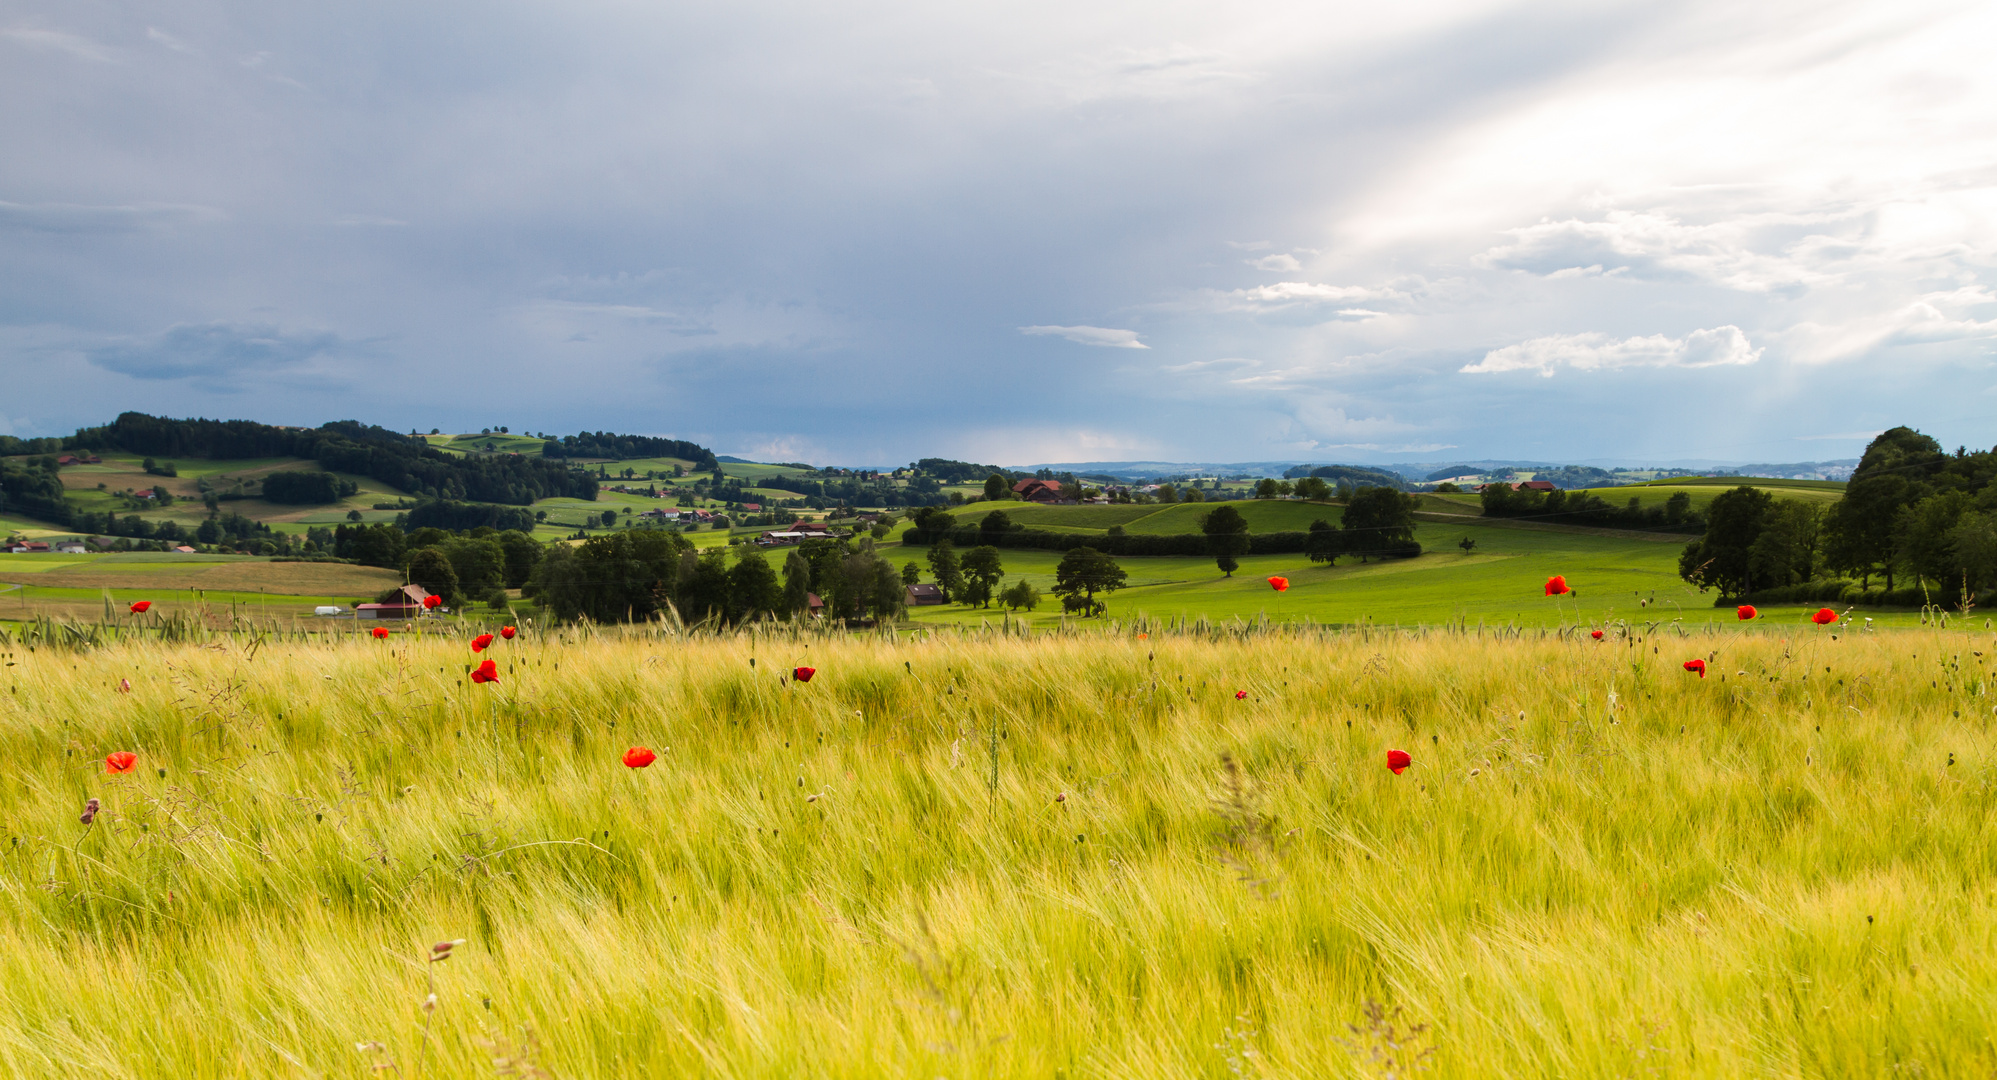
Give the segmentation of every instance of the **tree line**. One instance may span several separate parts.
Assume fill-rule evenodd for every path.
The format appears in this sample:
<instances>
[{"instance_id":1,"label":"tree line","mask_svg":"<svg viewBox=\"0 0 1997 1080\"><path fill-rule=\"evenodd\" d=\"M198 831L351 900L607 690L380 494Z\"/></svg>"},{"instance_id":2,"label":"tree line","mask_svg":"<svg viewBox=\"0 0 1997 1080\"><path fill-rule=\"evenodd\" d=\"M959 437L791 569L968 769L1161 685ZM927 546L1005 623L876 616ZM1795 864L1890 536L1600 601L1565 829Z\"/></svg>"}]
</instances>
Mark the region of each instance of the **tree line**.
<instances>
[{"instance_id":1,"label":"tree line","mask_svg":"<svg viewBox=\"0 0 1997 1080\"><path fill-rule=\"evenodd\" d=\"M711 450L690 441L666 438L583 431L573 436L549 437L543 442L542 457L551 459L572 458L591 458L621 460L661 457L677 458L693 462L693 471L711 471L719 468L719 461Z\"/></svg>"},{"instance_id":2,"label":"tree line","mask_svg":"<svg viewBox=\"0 0 1997 1080\"><path fill-rule=\"evenodd\" d=\"M1482 488L1481 501L1484 514L1491 517L1532 518L1560 524L1663 531L1699 532L1707 526L1705 516L1693 510L1689 493L1678 492L1669 497L1663 506L1644 507L1637 496L1632 496L1624 506L1618 507L1591 493L1558 489L1547 491L1517 488L1505 483L1491 483Z\"/></svg>"},{"instance_id":3,"label":"tree line","mask_svg":"<svg viewBox=\"0 0 1997 1080\"><path fill-rule=\"evenodd\" d=\"M1907 606L1932 602L1952 606L1984 602L1997 583L1997 451L1946 451L1932 438L1902 425L1872 439L1840 498L1827 508L1746 485L1721 493L1706 510L1706 531L1681 553L1680 573L1688 582L1718 590L1720 604L1739 599L1820 601L1840 599ZM1876 577L1884 590L1871 588Z\"/></svg>"},{"instance_id":4,"label":"tree line","mask_svg":"<svg viewBox=\"0 0 1997 1080\"><path fill-rule=\"evenodd\" d=\"M222 459L287 456L315 460L326 470L370 477L399 491L432 498L525 506L549 496L595 500L598 480L559 461L515 455L449 455L420 439L351 420L328 423L318 428L282 428L246 420L169 419L128 411L106 426L81 429L63 441L65 449L115 449L157 457Z\"/></svg>"}]
</instances>

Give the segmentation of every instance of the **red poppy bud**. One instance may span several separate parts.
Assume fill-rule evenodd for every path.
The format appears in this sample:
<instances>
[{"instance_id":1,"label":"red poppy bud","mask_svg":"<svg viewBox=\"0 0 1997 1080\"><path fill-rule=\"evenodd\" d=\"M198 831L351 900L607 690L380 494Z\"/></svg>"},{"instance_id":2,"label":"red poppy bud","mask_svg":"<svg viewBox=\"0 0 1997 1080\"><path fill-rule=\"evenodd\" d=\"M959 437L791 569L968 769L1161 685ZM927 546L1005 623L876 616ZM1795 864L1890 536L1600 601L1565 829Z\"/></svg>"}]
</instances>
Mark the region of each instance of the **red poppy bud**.
<instances>
[{"instance_id":1,"label":"red poppy bud","mask_svg":"<svg viewBox=\"0 0 1997 1080\"><path fill-rule=\"evenodd\" d=\"M1566 594L1571 591L1563 575L1557 575L1548 579L1545 585L1545 595L1553 596Z\"/></svg>"},{"instance_id":2,"label":"red poppy bud","mask_svg":"<svg viewBox=\"0 0 1997 1080\"><path fill-rule=\"evenodd\" d=\"M473 639L471 646L472 651L476 653L482 651L491 645L494 639L492 634L482 634Z\"/></svg>"},{"instance_id":3,"label":"red poppy bud","mask_svg":"<svg viewBox=\"0 0 1997 1080\"><path fill-rule=\"evenodd\" d=\"M1595 630L1591 632L1591 637L1596 640L1602 640L1604 637L1604 631L1600 630Z\"/></svg>"},{"instance_id":4,"label":"red poppy bud","mask_svg":"<svg viewBox=\"0 0 1997 1080\"><path fill-rule=\"evenodd\" d=\"M1279 576L1273 576L1267 579L1269 584L1275 591L1279 592L1286 591L1289 586L1288 578Z\"/></svg>"},{"instance_id":5,"label":"red poppy bud","mask_svg":"<svg viewBox=\"0 0 1997 1080\"><path fill-rule=\"evenodd\" d=\"M510 640L514 638L517 632L516 627L512 626L503 626L500 631L500 636L505 639Z\"/></svg>"},{"instance_id":6,"label":"red poppy bud","mask_svg":"<svg viewBox=\"0 0 1997 1080\"><path fill-rule=\"evenodd\" d=\"M631 747L623 754L622 761L628 767L634 769L646 768L656 760L657 755L647 747Z\"/></svg>"},{"instance_id":7,"label":"red poppy bud","mask_svg":"<svg viewBox=\"0 0 1997 1080\"><path fill-rule=\"evenodd\" d=\"M496 662L489 659L479 665L471 674L471 681L475 683L495 683L499 681L496 671Z\"/></svg>"},{"instance_id":8,"label":"red poppy bud","mask_svg":"<svg viewBox=\"0 0 1997 1080\"><path fill-rule=\"evenodd\" d=\"M1823 608L1811 616L1811 621L1820 626L1834 623L1838 620L1838 616L1831 608Z\"/></svg>"},{"instance_id":9,"label":"red poppy bud","mask_svg":"<svg viewBox=\"0 0 1997 1080\"><path fill-rule=\"evenodd\" d=\"M1758 616L1758 610L1752 605L1742 605L1737 608L1737 618L1742 621L1752 620Z\"/></svg>"},{"instance_id":10,"label":"red poppy bud","mask_svg":"<svg viewBox=\"0 0 1997 1080\"><path fill-rule=\"evenodd\" d=\"M811 667L805 667L801 666L794 669L792 675L796 681L801 682L808 683L816 673L816 669Z\"/></svg>"},{"instance_id":11,"label":"red poppy bud","mask_svg":"<svg viewBox=\"0 0 1997 1080\"><path fill-rule=\"evenodd\" d=\"M1238 700L1246 699L1247 695L1245 690L1238 690L1235 696Z\"/></svg>"},{"instance_id":12,"label":"red poppy bud","mask_svg":"<svg viewBox=\"0 0 1997 1080\"><path fill-rule=\"evenodd\" d=\"M1700 659L1694 659L1685 662L1683 665L1684 669L1691 672L1695 672L1703 679L1706 673L1706 664L1704 660Z\"/></svg>"},{"instance_id":13,"label":"red poppy bud","mask_svg":"<svg viewBox=\"0 0 1997 1080\"><path fill-rule=\"evenodd\" d=\"M1412 760L1410 755L1404 751L1397 749L1390 749L1387 754L1387 765L1392 772L1398 775L1411 765Z\"/></svg>"},{"instance_id":14,"label":"red poppy bud","mask_svg":"<svg viewBox=\"0 0 1997 1080\"><path fill-rule=\"evenodd\" d=\"M143 613L149 610L151 603L150 601L139 601L131 604L130 609L131 613Z\"/></svg>"},{"instance_id":15,"label":"red poppy bud","mask_svg":"<svg viewBox=\"0 0 1997 1080\"><path fill-rule=\"evenodd\" d=\"M135 753L127 751L111 752L106 759L106 772L112 774L120 774L132 771L136 765L137 757Z\"/></svg>"},{"instance_id":16,"label":"red poppy bud","mask_svg":"<svg viewBox=\"0 0 1997 1080\"><path fill-rule=\"evenodd\" d=\"M384 627L374 627L372 630L372 636L378 639L385 639L389 637L389 631Z\"/></svg>"}]
</instances>

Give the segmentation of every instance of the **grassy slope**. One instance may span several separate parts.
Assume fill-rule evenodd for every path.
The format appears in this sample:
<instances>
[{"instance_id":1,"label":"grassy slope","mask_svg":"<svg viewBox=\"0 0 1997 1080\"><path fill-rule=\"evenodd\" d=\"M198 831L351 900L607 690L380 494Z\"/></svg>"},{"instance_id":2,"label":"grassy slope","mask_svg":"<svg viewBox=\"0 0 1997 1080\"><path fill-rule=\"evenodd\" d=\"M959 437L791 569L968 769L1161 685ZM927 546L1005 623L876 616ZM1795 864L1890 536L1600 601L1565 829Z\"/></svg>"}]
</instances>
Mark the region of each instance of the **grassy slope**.
<instances>
[{"instance_id":1,"label":"grassy slope","mask_svg":"<svg viewBox=\"0 0 1997 1080\"><path fill-rule=\"evenodd\" d=\"M538 640L499 646L500 684L466 686L463 639L13 652L0 699L0 750L17 785L0 818L0 1075L155 1077L278 1075L491 1075L494 1057L527 1057L549 1075L585 1080L634 1074L901 1078L1419 1075L1423 1077L1989 1075L1990 986L1997 982L1997 858L1989 841L1997 747L1987 729L1987 636L1813 637L1799 647L1721 637L1620 644L1451 637L958 639ZM113 778L92 764L114 749L138 754L137 771ZM803 662L820 671L810 686L786 686L775 675ZM617 763L634 743L661 754L642 772ZM1694 679L1676 661L1712 652L1714 677ZM1381 767L1390 746L1414 753L1406 776ZM465 939L446 963L424 963L432 942ZM1380 1002L1401 1037L1367 1022L1367 1003ZM92 795L104 808L87 831L75 818Z\"/></svg>"},{"instance_id":2,"label":"grassy slope","mask_svg":"<svg viewBox=\"0 0 1997 1080\"><path fill-rule=\"evenodd\" d=\"M1468 516L1458 522L1421 521L1415 534L1427 551L1419 559L1366 564L1343 558L1335 567L1316 566L1300 554L1247 557L1233 578L1223 577L1210 558L1128 558L1120 560L1132 584L1109 600L1114 616L1256 618L1346 623L1365 621L1438 624L1450 621L1552 625L1582 621L1684 619L1692 623L1731 618L1731 610L1715 611L1712 593L1700 594L1677 577L1677 559L1687 535L1597 534L1582 530L1524 529ZM1236 502L1245 516L1289 529L1320 515L1337 522L1338 508L1294 503ZM1002 557L1009 583L1024 575L1045 591L1051 586L1059 552L1006 550ZM951 605L915 609L913 616L920 623L973 623L1000 618L999 608L977 610ZM1185 518L1212 508L1209 503L1163 507L1044 507L1034 524L1070 520L1060 511L1162 509ZM1770 605L1764 611L1765 624L1798 624L1816 605ZM1555 574L1565 575L1578 595L1556 601L1543 595L1544 580ZM1026 620L1033 626L1059 623L1059 605L1051 599ZM1884 625L1918 624L1917 613L1872 613ZM894 549L885 552L897 564L926 555L924 549ZM1265 582L1272 574L1288 577L1291 587L1279 597ZM1475 539L1474 554L1466 557L1456 545L1463 538ZM1125 527L1136 533L1155 519L1146 516Z\"/></svg>"}]
</instances>

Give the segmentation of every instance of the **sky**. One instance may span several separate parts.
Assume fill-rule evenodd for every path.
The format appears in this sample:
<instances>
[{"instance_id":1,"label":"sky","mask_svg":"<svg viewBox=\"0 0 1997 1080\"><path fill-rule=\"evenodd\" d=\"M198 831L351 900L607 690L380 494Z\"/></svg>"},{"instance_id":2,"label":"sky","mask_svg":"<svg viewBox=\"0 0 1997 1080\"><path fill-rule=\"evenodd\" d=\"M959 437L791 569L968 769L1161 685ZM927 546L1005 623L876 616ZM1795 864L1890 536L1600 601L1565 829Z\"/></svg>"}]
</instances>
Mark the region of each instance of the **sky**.
<instances>
[{"instance_id":1,"label":"sky","mask_svg":"<svg viewBox=\"0 0 1997 1080\"><path fill-rule=\"evenodd\" d=\"M1997 68L1997 6L1988 3L1218 2L689 3L355 0L337 5L19 0L0 19L0 434L60 434L132 410L309 425L349 417L404 430L611 431L679 436L749 459L885 466L932 455L1008 465L1053 461L1816 460L1855 457L1873 432L1907 423L1953 446L1997 444Z\"/></svg>"}]
</instances>

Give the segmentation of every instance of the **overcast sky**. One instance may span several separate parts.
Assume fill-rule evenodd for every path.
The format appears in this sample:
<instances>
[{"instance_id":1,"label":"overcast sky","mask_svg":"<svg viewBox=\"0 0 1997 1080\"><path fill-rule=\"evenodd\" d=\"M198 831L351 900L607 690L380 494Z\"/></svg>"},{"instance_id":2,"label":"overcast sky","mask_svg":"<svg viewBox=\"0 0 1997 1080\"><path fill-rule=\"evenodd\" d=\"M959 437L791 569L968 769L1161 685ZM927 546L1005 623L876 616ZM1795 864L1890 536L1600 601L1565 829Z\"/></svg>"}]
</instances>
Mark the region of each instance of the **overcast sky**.
<instances>
[{"instance_id":1,"label":"overcast sky","mask_svg":"<svg viewBox=\"0 0 1997 1080\"><path fill-rule=\"evenodd\" d=\"M667 433L755 459L886 465L932 454L1006 464L1061 460L1820 459L1855 456L1871 431L1906 422L1955 445L1991 446L1997 399L1997 5L1986 3L1133 3L451 3L233 4L24 0L0 13L0 433L56 434L130 410L311 424L350 417L397 427Z\"/></svg>"}]
</instances>

